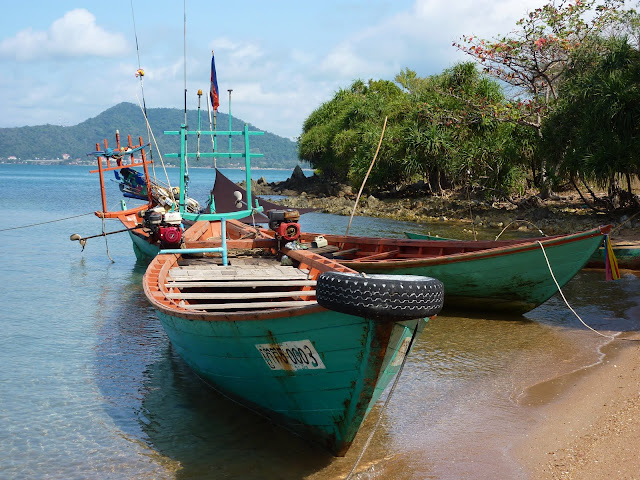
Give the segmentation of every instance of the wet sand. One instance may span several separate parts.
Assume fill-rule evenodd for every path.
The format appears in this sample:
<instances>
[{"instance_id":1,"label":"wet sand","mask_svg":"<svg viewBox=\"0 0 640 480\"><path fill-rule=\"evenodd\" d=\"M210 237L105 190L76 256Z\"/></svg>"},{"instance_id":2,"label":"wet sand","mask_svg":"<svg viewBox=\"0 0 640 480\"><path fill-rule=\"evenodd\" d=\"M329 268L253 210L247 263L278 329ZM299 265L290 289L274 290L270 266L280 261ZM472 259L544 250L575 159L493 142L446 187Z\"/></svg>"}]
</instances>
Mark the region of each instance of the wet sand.
<instances>
[{"instance_id":1,"label":"wet sand","mask_svg":"<svg viewBox=\"0 0 640 480\"><path fill-rule=\"evenodd\" d=\"M523 441L514 446L513 454L529 474L530 478L543 479L640 479L640 456L638 450L640 446L640 335L636 332L621 335L636 342L617 340L604 348L605 357L602 363L577 373L559 386L550 381L532 388L523 402L535 405L539 409L535 426L530 430ZM631 314L640 316L640 307L636 307Z\"/></svg>"}]
</instances>

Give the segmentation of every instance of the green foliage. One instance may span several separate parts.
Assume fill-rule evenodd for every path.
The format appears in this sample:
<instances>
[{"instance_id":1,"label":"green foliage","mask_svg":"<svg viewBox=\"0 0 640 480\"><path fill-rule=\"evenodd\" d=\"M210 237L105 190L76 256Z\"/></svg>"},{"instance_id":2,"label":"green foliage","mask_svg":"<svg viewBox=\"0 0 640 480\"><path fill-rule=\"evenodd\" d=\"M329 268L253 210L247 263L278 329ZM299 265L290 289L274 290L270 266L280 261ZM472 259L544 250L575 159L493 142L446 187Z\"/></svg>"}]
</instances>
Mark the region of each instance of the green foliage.
<instances>
[{"instance_id":1,"label":"green foliage","mask_svg":"<svg viewBox=\"0 0 640 480\"><path fill-rule=\"evenodd\" d=\"M303 132L298 142L300 158L310 163L313 168L322 171L326 177L343 181L350 180L355 183L364 176L373 157L385 115L396 111L395 102L402 97L402 91L392 82L382 80L365 82L357 80L347 89L340 89L330 101L324 103L313 112L303 124Z\"/></svg>"},{"instance_id":2,"label":"green foliage","mask_svg":"<svg viewBox=\"0 0 640 480\"><path fill-rule=\"evenodd\" d=\"M541 147L541 152L558 165L560 171L570 176L581 176L592 179L603 186L611 183L617 174L640 174L640 83L640 52L629 44L627 37L619 39L613 38L600 41L599 48L582 49L576 52L572 68L568 72L561 90L562 95L555 112L544 125L544 143Z\"/></svg>"},{"instance_id":3,"label":"green foliage","mask_svg":"<svg viewBox=\"0 0 640 480\"><path fill-rule=\"evenodd\" d=\"M329 177L350 182L354 187L359 187L373 159L380 138L384 117L389 119L375 166L366 185L371 190L391 188L400 183L425 179L432 190L439 191L443 188L465 185L472 181L481 182L487 188L520 188L520 184L513 179L514 165L520 165L528 156L523 153L528 149L518 125L499 123L494 116L471 106L478 103L498 104L505 100L500 85L480 74L473 63L463 63L446 70L442 74L421 78L406 68L395 77L401 88L388 81L355 81L349 88L338 91L333 98L316 109L305 121L299 143L300 157Z\"/></svg>"},{"instance_id":4,"label":"green foliage","mask_svg":"<svg viewBox=\"0 0 640 480\"><path fill-rule=\"evenodd\" d=\"M138 107L131 103L120 103L97 116L72 127L48 125L13 128L0 128L0 158L15 156L23 160L39 158L46 159L59 158L68 153L73 158L85 159L88 152L95 150L96 142L102 145L106 138L110 147L115 146L115 129L119 130L122 136L121 142L126 142L126 135L132 135L132 143L137 144L141 135L145 143L149 141L143 115ZM253 167L292 168L298 164L296 143L288 139L266 132L264 136L255 136L250 140L253 152L263 153L265 157L253 159ZM167 130L177 130L184 121L184 111L180 109L154 108L148 110L147 114L161 153L174 153L179 151L179 137L162 134ZM228 129L229 122L227 114L217 113L217 130ZM200 151L211 151L211 137L201 137L200 142ZM198 125L197 111L189 111L187 119L191 129ZM244 146L240 137L233 137L231 148L235 151L244 151ZM244 129L244 122L232 116L232 129L239 130ZM228 151L228 140L219 137L219 151ZM239 160L219 158L218 165L222 167L227 166ZM197 148L195 137L190 137L189 150L194 152ZM204 114L202 120L202 128L208 130L208 117ZM211 159L203 159L199 161L206 165L213 164ZM250 125L251 130L257 129Z\"/></svg>"}]
</instances>

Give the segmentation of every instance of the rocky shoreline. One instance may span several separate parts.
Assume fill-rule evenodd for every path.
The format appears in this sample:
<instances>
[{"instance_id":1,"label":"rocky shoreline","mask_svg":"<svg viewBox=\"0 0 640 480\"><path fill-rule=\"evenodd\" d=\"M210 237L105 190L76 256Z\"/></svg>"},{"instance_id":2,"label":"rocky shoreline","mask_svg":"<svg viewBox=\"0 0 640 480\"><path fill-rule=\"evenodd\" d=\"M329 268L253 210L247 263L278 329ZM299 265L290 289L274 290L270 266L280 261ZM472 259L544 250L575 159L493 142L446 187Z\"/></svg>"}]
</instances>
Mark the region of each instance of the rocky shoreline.
<instances>
[{"instance_id":1,"label":"rocky shoreline","mask_svg":"<svg viewBox=\"0 0 640 480\"><path fill-rule=\"evenodd\" d=\"M634 217L632 213L608 214L596 212L587 206L576 192L568 191L544 200L532 194L512 201L491 201L478 196L467 196L466 191L450 192L440 195L428 195L420 189L420 185L412 185L393 193L387 192L378 196L362 194L354 215L385 218L431 225L438 224L471 235L474 231L485 238L506 227L525 233L536 234L540 230L546 235L570 233L608 224L619 226L612 237L623 239L638 239L640 235L640 214ZM257 195L279 195L287 198L274 201L290 208L316 208L319 212L350 216L358 193L349 186L333 182L322 181L318 176L305 177L301 170L296 169L290 178L282 182L267 183L263 177L252 182L252 191Z\"/></svg>"}]
</instances>

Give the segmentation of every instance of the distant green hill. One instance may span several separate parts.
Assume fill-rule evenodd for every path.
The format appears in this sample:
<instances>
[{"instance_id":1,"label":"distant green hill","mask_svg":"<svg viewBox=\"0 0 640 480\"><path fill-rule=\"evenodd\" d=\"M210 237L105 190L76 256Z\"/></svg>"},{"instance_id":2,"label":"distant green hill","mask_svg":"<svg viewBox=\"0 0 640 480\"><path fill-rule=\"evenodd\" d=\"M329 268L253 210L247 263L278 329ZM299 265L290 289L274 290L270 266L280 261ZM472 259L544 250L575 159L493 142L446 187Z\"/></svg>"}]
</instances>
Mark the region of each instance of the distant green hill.
<instances>
[{"instance_id":1,"label":"distant green hill","mask_svg":"<svg viewBox=\"0 0 640 480\"><path fill-rule=\"evenodd\" d=\"M10 155L22 160L62 158L63 154L69 154L72 159L85 159L88 152L95 150L95 144L107 139L110 147L115 147L115 129L120 131L122 138L121 143L126 143L126 136L131 134L134 145L140 135L148 142L144 120L139 107L131 103L123 102L77 125L68 127L50 125L30 126L14 128L0 128L0 159L6 160ZM266 132L264 136L252 136L251 141L252 152L264 153L264 157L252 159L252 166L260 168L294 168L298 163L297 144L289 139ZM178 130L184 119L184 111L179 109L163 108L148 109L147 114L162 155L179 152L179 136L170 136L162 134L166 130ZM217 119L218 130L228 130L228 115L218 112ZM211 151L211 137L201 137L200 144L200 151ZM197 111L188 111L188 124L192 130L197 124ZM232 116L232 129L239 130L244 129L244 122ZM240 137L233 137L233 151L244 151ZM217 160L220 167L229 166L239 161L221 158ZM228 152L228 140L221 137L219 150ZM195 152L197 147L195 137L190 136L189 151ZM203 114L202 128L208 130L208 117L205 110ZM199 160L206 165L212 164L212 159ZM259 129L249 124L250 131Z\"/></svg>"}]
</instances>

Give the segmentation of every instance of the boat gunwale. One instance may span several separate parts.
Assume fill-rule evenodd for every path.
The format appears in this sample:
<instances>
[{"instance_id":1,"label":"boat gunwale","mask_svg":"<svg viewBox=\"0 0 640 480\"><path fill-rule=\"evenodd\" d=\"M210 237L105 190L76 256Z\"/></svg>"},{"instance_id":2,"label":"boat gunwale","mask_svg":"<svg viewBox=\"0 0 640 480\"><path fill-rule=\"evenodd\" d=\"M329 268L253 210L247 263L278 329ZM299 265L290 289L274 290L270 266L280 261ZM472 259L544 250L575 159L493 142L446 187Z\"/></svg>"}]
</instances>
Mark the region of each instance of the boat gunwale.
<instances>
[{"instance_id":1,"label":"boat gunwale","mask_svg":"<svg viewBox=\"0 0 640 480\"><path fill-rule=\"evenodd\" d=\"M466 252L447 254L422 258L406 258L386 259L360 262L357 258L340 260L345 266L357 266L358 269L369 266L384 269L389 268L413 266L439 265L479 259L485 259L531 251L540 248L538 241L546 248L553 247L605 235L611 230L612 225L605 225L586 231L568 235L553 237L549 239L540 239L530 240L513 245L506 245ZM345 245L357 244L358 242L350 242L345 240ZM449 243L446 241L434 241L434 243L443 244ZM408 240L414 242L422 242L419 240Z\"/></svg>"},{"instance_id":2,"label":"boat gunwale","mask_svg":"<svg viewBox=\"0 0 640 480\"><path fill-rule=\"evenodd\" d=\"M183 258L182 254L164 254L155 257L149 265L143 278L143 286L145 294L154 307L166 314L190 320L213 321L229 321L262 320L285 317L295 317L328 310L318 304L315 300L301 301L301 305L293 307L281 307L267 310L263 308L252 310L229 312L195 310L182 307L175 301L166 297L165 293L170 293L165 285L168 279L169 271L178 264L179 260ZM282 253L299 262L301 267L309 269L311 275L316 277L323 271L340 271L346 273L359 274L356 271L335 261L304 250L291 250L287 248L281 248ZM208 232L208 220L193 224L189 237L202 236ZM272 243L275 239L261 239L252 239L236 240L248 246L255 241L259 246L265 240ZM197 239L189 242L198 243Z\"/></svg>"}]
</instances>

